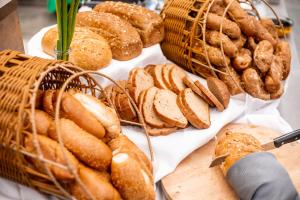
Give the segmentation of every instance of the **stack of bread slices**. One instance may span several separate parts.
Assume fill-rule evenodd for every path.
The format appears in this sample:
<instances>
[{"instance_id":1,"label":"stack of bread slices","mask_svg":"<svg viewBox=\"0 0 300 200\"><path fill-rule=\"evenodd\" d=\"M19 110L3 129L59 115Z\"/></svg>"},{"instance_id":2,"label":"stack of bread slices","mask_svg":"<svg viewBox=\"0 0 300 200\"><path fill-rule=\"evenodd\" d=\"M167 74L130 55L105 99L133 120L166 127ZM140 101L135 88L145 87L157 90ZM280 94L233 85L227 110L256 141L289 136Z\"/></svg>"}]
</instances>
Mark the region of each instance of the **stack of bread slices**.
<instances>
[{"instance_id":1,"label":"stack of bread slices","mask_svg":"<svg viewBox=\"0 0 300 200\"><path fill-rule=\"evenodd\" d=\"M227 108L230 98L230 94L226 85L220 80L211 76L207 80L208 89L198 81L193 81L184 70L173 64L161 64L159 65L149 65L144 68L135 68L130 71L128 80L117 81L123 89L128 92L138 107L146 123L149 134L154 136L170 134L178 129L182 129L188 127L189 123L196 128L203 129L210 127L210 107L216 107L217 111L222 111ZM105 89L107 95L112 101L121 119L131 121L138 122L138 116L133 106L122 90L114 85L108 85Z\"/></svg>"}]
</instances>

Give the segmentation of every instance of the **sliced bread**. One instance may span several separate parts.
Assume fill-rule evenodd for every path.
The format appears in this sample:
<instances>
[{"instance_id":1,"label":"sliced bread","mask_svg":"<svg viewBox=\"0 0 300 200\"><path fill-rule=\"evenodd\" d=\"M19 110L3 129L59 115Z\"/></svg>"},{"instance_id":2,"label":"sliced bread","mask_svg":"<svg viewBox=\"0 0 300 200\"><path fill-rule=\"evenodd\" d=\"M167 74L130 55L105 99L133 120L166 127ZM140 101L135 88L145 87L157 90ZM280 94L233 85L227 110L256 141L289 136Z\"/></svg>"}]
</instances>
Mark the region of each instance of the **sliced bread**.
<instances>
[{"instance_id":1,"label":"sliced bread","mask_svg":"<svg viewBox=\"0 0 300 200\"><path fill-rule=\"evenodd\" d=\"M175 65L174 65L170 71L169 78L174 93L178 94L183 90L186 88L186 87L183 81L184 77L188 76L187 75L186 72L182 69Z\"/></svg>"},{"instance_id":2,"label":"sliced bread","mask_svg":"<svg viewBox=\"0 0 300 200\"><path fill-rule=\"evenodd\" d=\"M162 74L162 70L164 66L165 65L157 65L155 66L151 68L150 68L148 72L152 75L154 81L154 85L158 88L163 89L168 89L168 88L164 82L163 79Z\"/></svg>"},{"instance_id":3,"label":"sliced bread","mask_svg":"<svg viewBox=\"0 0 300 200\"><path fill-rule=\"evenodd\" d=\"M153 127L160 128L166 127L166 126L170 127L164 121L160 119L160 118L156 113L154 109L153 101L156 94L159 90L159 89L155 87L150 87L146 92L143 103L143 113L146 123Z\"/></svg>"},{"instance_id":4,"label":"sliced bread","mask_svg":"<svg viewBox=\"0 0 300 200\"><path fill-rule=\"evenodd\" d=\"M183 81L188 88L190 88L204 100L212 107L215 107L215 104L203 93L202 92L188 76L184 77Z\"/></svg>"},{"instance_id":5,"label":"sliced bread","mask_svg":"<svg viewBox=\"0 0 300 200\"><path fill-rule=\"evenodd\" d=\"M172 126L176 126L180 128L184 128L187 126L188 122L187 120L181 111L177 104L177 95L171 91L162 89L158 91L157 92L154 99L154 109L157 115L164 121L168 124Z\"/></svg>"},{"instance_id":6,"label":"sliced bread","mask_svg":"<svg viewBox=\"0 0 300 200\"><path fill-rule=\"evenodd\" d=\"M173 90L172 87L171 83L169 79L170 70L171 70L174 65L175 64L166 64L163 66L162 73L162 77L165 84L169 90Z\"/></svg>"},{"instance_id":7,"label":"sliced bread","mask_svg":"<svg viewBox=\"0 0 300 200\"><path fill-rule=\"evenodd\" d=\"M214 103L218 111L222 112L224 109L224 107L216 97L207 89L197 80L196 82L195 80L195 85L199 88L204 95Z\"/></svg>"},{"instance_id":8,"label":"sliced bread","mask_svg":"<svg viewBox=\"0 0 300 200\"><path fill-rule=\"evenodd\" d=\"M224 82L216 78L212 77L209 77L205 80L207 80L207 84L209 89L214 95L222 104L225 107L223 108L227 108L230 100L230 93L228 89L228 88Z\"/></svg>"},{"instance_id":9,"label":"sliced bread","mask_svg":"<svg viewBox=\"0 0 300 200\"><path fill-rule=\"evenodd\" d=\"M208 128L210 125L210 110L208 104L201 98L197 95L189 88L188 88L183 91L180 94L177 100L179 105L185 107L182 110L190 123L195 127L199 129Z\"/></svg>"}]
</instances>

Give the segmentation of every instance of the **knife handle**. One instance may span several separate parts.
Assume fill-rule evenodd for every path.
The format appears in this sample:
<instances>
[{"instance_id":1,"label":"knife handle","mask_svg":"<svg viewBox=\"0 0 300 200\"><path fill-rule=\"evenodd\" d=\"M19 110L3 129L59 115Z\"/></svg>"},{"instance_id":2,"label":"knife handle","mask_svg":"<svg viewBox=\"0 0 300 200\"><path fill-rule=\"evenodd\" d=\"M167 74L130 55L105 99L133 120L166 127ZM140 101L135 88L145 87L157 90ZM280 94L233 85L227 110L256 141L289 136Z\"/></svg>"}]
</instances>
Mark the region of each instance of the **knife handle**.
<instances>
[{"instance_id":1,"label":"knife handle","mask_svg":"<svg viewBox=\"0 0 300 200\"><path fill-rule=\"evenodd\" d=\"M289 143L296 141L300 139L300 129L293 131L289 133L285 134L274 139L274 145L277 149L278 148L283 145Z\"/></svg>"}]
</instances>

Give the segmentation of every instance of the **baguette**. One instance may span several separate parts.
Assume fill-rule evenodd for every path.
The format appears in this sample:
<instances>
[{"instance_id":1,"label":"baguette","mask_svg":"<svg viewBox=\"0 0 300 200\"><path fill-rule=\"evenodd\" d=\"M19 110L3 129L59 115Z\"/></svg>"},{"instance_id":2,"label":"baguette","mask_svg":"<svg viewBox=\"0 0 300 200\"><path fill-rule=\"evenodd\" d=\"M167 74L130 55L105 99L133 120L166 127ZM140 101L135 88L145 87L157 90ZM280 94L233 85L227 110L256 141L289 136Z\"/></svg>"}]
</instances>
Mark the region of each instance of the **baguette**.
<instances>
[{"instance_id":1,"label":"baguette","mask_svg":"<svg viewBox=\"0 0 300 200\"><path fill-rule=\"evenodd\" d=\"M68 160L75 171L76 172L77 172L79 163L77 159L65 148L61 149L60 145L55 141L47 137L42 135L38 135L37 138L38 141L41 149L42 154L44 158L63 165L67 166L67 162L64 155L64 152L67 157ZM50 170L57 179L63 181L69 181L74 179L73 175L68 169L64 169L57 166L53 165L47 163L46 165L48 166ZM34 142L33 137L32 135L27 135L29 136L26 136L24 145L26 150L31 153L37 153L35 147L33 143ZM36 169L44 173L45 171L44 165L41 160L40 162L38 159L31 159Z\"/></svg>"},{"instance_id":2,"label":"baguette","mask_svg":"<svg viewBox=\"0 0 300 200\"><path fill-rule=\"evenodd\" d=\"M35 112L35 116L34 121L35 119L35 124L36 130L39 135L43 135L46 136L48 135L48 131L50 127L53 122L53 121L52 117L45 112L41 110L37 110L36 108Z\"/></svg>"},{"instance_id":3,"label":"baguette","mask_svg":"<svg viewBox=\"0 0 300 200\"><path fill-rule=\"evenodd\" d=\"M67 119L62 118L59 122L60 134L66 148L72 152L78 159L82 161L89 166L99 170L104 170L108 168L111 163L112 153L108 146L100 140L95 137L87 132L83 130L79 127L72 121ZM53 125L49 131L49 136L54 139L58 141L58 136L56 131L56 127Z\"/></svg>"},{"instance_id":4,"label":"baguette","mask_svg":"<svg viewBox=\"0 0 300 200\"><path fill-rule=\"evenodd\" d=\"M179 106L182 110L185 116L192 125L197 128L200 129L208 128L210 125L210 112L208 104L197 95L189 88L187 88L180 93L177 98L177 102Z\"/></svg>"},{"instance_id":5,"label":"baguette","mask_svg":"<svg viewBox=\"0 0 300 200\"><path fill-rule=\"evenodd\" d=\"M91 30L105 38L108 42L111 48L112 52L113 58L119 60L129 60L141 54L142 50L142 43L139 35L137 31L127 22L116 16L109 13L105 13L90 11L85 12L81 12L77 14L76 21L76 26L87 27Z\"/></svg>"},{"instance_id":6,"label":"baguette","mask_svg":"<svg viewBox=\"0 0 300 200\"><path fill-rule=\"evenodd\" d=\"M79 170L79 176L81 180L84 185L88 190L93 197L97 200L105 200L120 200L122 199L118 191L114 188L110 182L109 182L99 172L89 168L82 165L80 165ZM77 182L73 182L69 187L69 190L72 195L78 200L90 200L89 196Z\"/></svg>"},{"instance_id":7,"label":"baguette","mask_svg":"<svg viewBox=\"0 0 300 200\"><path fill-rule=\"evenodd\" d=\"M99 120L106 130L107 131L105 137L109 137L107 138L112 139L119 135L121 131L121 127L119 119L114 109L111 108L107 106L99 100L92 96L87 95L82 93L76 93L72 95L83 105L84 109L85 108L90 112Z\"/></svg>"},{"instance_id":8,"label":"baguette","mask_svg":"<svg viewBox=\"0 0 300 200\"><path fill-rule=\"evenodd\" d=\"M100 12L105 12L113 14L118 16L124 20L128 21L132 26L136 28L141 38L144 47L148 47L158 43L162 41L164 37L164 28L162 19L159 15L152 11L143 7L138 5L125 3L121 2L116 2L109 1L98 4L93 10Z\"/></svg>"},{"instance_id":9,"label":"baguette","mask_svg":"<svg viewBox=\"0 0 300 200\"><path fill-rule=\"evenodd\" d=\"M132 199L141 200L155 200L155 194L153 186L153 181L140 165L140 164L134 157L129 154L125 153L116 153L113 157L111 168L111 176L113 185L117 188L121 195L124 200L134 200Z\"/></svg>"},{"instance_id":10,"label":"baguette","mask_svg":"<svg viewBox=\"0 0 300 200\"><path fill-rule=\"evenodd\" d=\"M168 90L159 90L156 94L154 100L154 109L156 113L160 118L171 126L175 126L180 128L184 128L187 126L188 122L186 118L185 118L177 104L177 95L174 93Z\"/></svg>"},{"instance_id":11,"label":"baguette","mask_svg":"<svg viewBox=\"0 0 300 200\"><path fill-rule=\"evenodd\" d=\"M108 66L112 58L112 54L110 46L104 38L88 29L83 27L75 27L74 34L72 41L70 45L71 50L69 54L69 60L75 64L87 70L96 70ZM55 52L58 36L58 32L57 27L53 27L45 33L42 39L42 48L44 52L51 56L55 56Z\"/></svg>"}]
</instances>

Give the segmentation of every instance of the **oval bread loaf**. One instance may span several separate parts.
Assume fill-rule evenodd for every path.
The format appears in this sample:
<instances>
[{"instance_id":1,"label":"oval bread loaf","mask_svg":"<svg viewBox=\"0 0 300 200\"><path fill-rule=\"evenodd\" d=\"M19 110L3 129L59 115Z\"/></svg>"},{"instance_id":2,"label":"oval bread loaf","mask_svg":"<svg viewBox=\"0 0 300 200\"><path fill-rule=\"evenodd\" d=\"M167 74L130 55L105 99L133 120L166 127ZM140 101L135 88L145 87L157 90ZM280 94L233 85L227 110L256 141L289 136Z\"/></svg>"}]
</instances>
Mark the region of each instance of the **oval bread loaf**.
<instances>
[{"instance_id":1,"label":"oval bread loaf","mask_svg":"<svg viewBox=\"0 0 300 200\"><path fill-rule=\"evenodd\" d=\"M82 165L80 165L79 170L79 177L91 195L97 200L105 200L120 200L122 199L119 193L106 178L102 176L99 172L89 168ZM69 190L72 195L78 200L90 200L89 196L77 182L73 182L69 187Z\"/></svg>"},{"instance_id":2,"label":"oval bread loaf","mask_svg":"<svg viewBox=\"0 0 300 200\"><path fill-rule=\"evenodd\" d=\"M156 13L150 10L138 5L119 2L108 1L98 4L93 10L100 12L105 12L110 13L116 15L125 20L129 22L138 32L141 38L144 47L148 47L153 45L162 41L164 37L164 30L163 21L161 17Z\"/></svg>"},{"instance_id":3,"label":"oval bread loaf","mask_svg":"<svg viewBox=\"0 0 300 200\"><path fill-rule=\"evenodd\" d=\"M38 141L44 158L55 162L63 165L67 166L67 162L64 155L64 152L67 157L68 161L75 171L76 172L77 172L79 164L78 160L65 148L61 149L61 146L55 141L47 137L42 135L38 135L37 138ZM50 170L53 174L58 180L67 181L73 180L74 178L73 174L67 169L63 169L57 166L49 164L47 164ZM33 143L34 142L32 134L25 137L25 142L24 144L27 151L31 153L37 153L35 147ZM45 168L43 162L42 162L37 159L32 159L32 162L39 171L44 172L45 172Z\"/></svg>"},{"instance_id":4,"label":"oval bread loaf","mask_svg":"<svg viewBox=\"0 0 300 200\"><path fill-rule=\"evenodd\" d=\"M72 152L78 159L82 161L89 166L99 170L104 170L108 168L111 163L112 153L108 146L104 142L83 130L72 121L67 119L62 118L59 122L60 126L59 125L60 131L60 136L66 148ZM49 136L57 141L58 139L57 131L54 123L49 132Z\"/></svg>"},{"instance_id":5,"label":"oval bread loaf","mask_svg":"<svg viewBox=\"0 0 300 200\"><path fill-rule=\"evenodd\" d=\"M100 35L107 40L111 48L112 52L113 58L119 60L129 60L141 54L142 50L142 43L139 35L137 31L127 22L123 20L117 16L109 13L105 13L92 11L88 11L84 12L78 12L76 19L76 26L87 27L94 32Z\"/></svg>"},{"instance_id":6,"label":"oval bread loaf","mask_svg":"<svg viewBox=\"0 0 300 200\"><path fill-rule=\"evenodd\" d=\"M154 108L158 116L167 123L172 126L176 126L180 128L184 128L187 126L188 122L186 118L185 118L177 104L177 95L174 93L168 90L159 90L156 94L154 100Z\"/></svg>"},{"instance_id":7,"label":"oval bread loaf","mask_svg":"<svg viewBox=\"0 0 300 200\"><path fill-rule=\"evenodd\" d=\"M107 66L111 62L112 56L111 48L105 39L99 35L93 32L87 28L81 27L75 27L74 34L72 41L70 45L71 50L69 54L69 60L75 64L85 69L90 70L96 70ZM42 48L44 52L51 56L55 56L55 52L58 36L57 27L53 27L45 33L42 39Z\"/></svg>"},{"instance_id":8,"label":"oval bread loaf","mask_svg":"<svg viewBox=\"0 0 300 200\"><path fill-rule=\"evenodd\" d=\"M155 194L153 186L153 180L148 175L142 168L137 160L129 154L125 153L116 153L113 157L111 168L111 176L113 185L117 188L121 195L124 200L130 200L134 199L145 200L155 200Z\"/></svg>"}]
</instances>

